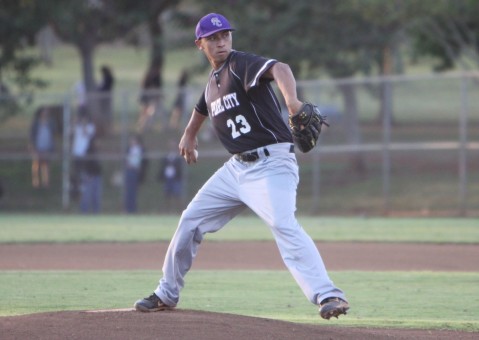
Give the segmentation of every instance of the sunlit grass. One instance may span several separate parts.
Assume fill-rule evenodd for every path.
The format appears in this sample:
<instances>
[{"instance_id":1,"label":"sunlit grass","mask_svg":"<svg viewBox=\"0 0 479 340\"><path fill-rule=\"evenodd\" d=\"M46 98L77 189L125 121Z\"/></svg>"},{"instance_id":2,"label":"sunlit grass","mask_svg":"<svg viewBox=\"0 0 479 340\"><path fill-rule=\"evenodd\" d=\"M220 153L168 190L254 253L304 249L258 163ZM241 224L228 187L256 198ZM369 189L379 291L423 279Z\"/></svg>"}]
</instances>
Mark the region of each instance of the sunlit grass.
<instances>
[{"instance_id":1,"label":"sunlit grass","mask_svg":"<svg viewBox=\"0 0 479 340\"><path fill-rule=\"evenodd\" d=\"M154 241L169 241L178 223L179 215L141 215L137 216L117 215L88 216L76 215L2 214L0 218L0 243L37 242L131 242ZM300 216L299 221L312 238L319 241L370 241L448 243L452 242L465 243L479 243L479 229L477 225L477 219L453 218L370 218L336 217L316 217ZM272 240L271 231L257 216L240 216L233 220L220 232L206 235L206 239L214 241L228 240L232 241L263 240Z\"/></svg>"},{"instance_id":2,"label":"sunlit grass","mask_svg":"<svg viewBox=\"0 0 479 340\"><path fill-rule=\"evenodd\" d=\"M347 294L351 307L350 313L339 320L330 320L328 324L342 326L456 329L470 331L479 331L479 273L385 272L364 272L346 271L329 273L332 278ZM40 272L5 271L0 273L0 316L25 314L50 311L130 308L136 300L150 294L156 286L160 273L148 271L58 271ZM188 275L178 308L237 314L305 323L318 324L324 322L318 315L317 308L306 299L288 272L284 271L196 271L192 270ZM445 296L444 291L449 296L467 296L467 303L453 303Z\"/></svg>"}]
</instances>

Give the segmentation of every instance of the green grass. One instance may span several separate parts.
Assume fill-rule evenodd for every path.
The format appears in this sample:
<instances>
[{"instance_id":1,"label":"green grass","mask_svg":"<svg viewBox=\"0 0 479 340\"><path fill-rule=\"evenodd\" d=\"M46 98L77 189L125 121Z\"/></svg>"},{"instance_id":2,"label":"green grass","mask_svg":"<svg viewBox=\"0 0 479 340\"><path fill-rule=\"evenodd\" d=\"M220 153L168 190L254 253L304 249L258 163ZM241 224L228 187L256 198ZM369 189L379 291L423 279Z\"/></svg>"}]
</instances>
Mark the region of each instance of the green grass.
<instances>
[{"instance_id":1,"label":"green grass","mask_svg":"<svg viewBox=\"0 0 479 340\"><path fill-rule=\"evenodd\" d=\"M3 214L0 218L0 243L61 242L123 242L168 241L176 228L180 216L172 215L140 215L136 216L116 215L85 216L81 215ZM299 216L299 221L312 238L319 241L381 241L392 242L479 243L479 229L476 218L381 218L319 217ZM272 240L272 236L267 226L256 216L241 216L231 221L221 232L206 235L208 240Z\"/></svg>"},{"instance_id":2,"label":"green grass","mask_svg":"<svg viewBox=\"0 0 479 340\"><path fill-rule=\"evenodd\" d=\"M352 307L349 315L339 321L331 320L328 324L342 326L456 329L471 331L479 331L479 273L475 273L409 272L364 272L347 271L329 273L335 283L346 291ZM130 308L135 300L149 294L155 286L160 273L148 271L55 271L41 272L3 271L0 276L0 315L5 316L51 311L107 309L112 308ZM188 274L187 281L179 308L229 313L315 324L321 322L316 307L307 301L287 271L193 271ZM466 303L458 303L457 296L467 297Z\"/></svg>"},{"instance_id":3,"label":"green grass","mask_svg":"<svg viewBox=\"0 0 479 340\"><path fill-rule=\"evenodd\" d=\"M423 328L428 329L453 329L479 332L479 273L441 272L381 272L337 271L329 273L334 282L346 292L352 306L349 315L339 321L331 320L328 324L341 326ZM147 295L154 289L161 274L160 265L157 271L0 271L0 316L16 315L50 311L128 308L137 299ZM287 271L201 271L192 269L187 278L179 308L229 313L315 324L321 322L316 307L307 300ZM121 242L168 241L176 226L178 216L97 216L26 214L2 214L0 218L0 244L19 242L99 242L110 241ZM398 219L376 218L342 218L336 217L318 218L302 216L298 219L314 239L329 241L387 241L479 243L479 229L475 219L432 219L410 218ZM241 216L233 220L223 231L207 236L212 240L272 240L268 229L257 217Z\"/></svg>"}]
</instances>

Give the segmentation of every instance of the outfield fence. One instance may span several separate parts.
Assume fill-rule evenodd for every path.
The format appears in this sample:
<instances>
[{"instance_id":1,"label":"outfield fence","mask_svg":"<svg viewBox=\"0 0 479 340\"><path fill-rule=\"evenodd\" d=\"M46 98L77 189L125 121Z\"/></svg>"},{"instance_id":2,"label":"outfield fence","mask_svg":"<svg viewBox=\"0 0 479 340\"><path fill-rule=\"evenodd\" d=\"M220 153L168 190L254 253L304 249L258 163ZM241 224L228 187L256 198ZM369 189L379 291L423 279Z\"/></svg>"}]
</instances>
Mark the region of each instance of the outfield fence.
<instances>
[{"instance_id":1,"label":"outfield fence","mask_svg":"<svg viewBox=\"0 0 479 340\"><path fill-rule=\"evenodd\" d=\"M298 191L298 212L317 214L351 214L374 215L395 214L465 216L479 216L479 74L475 73L422 76L398 76L297 82L300 96L318 105L332 125L321 134L319 147L307 154L297 154L300 165L301 182ZM0 128L0 178L4 196L0 200L0 212L21 211L77 212L77 204L71 197L71 138L72 124L78 112L78 100L71 92L59 94L45 94L31 98L33 104L8 117L16 99L5 96L0 98L0 113L5 117ZM155 99L155 109L146 115L142 126L141 92L117 89L111 94L89 93L88 106L97 125L99 154L103 167L103 213L117 213L122 211L122 169L128 136L141 132L145 141L149 160L148 176L139 193L140 212L147 213L161 212L164 200L157 174L159 161L168 151L169 140L177 143L197 98L202 94L202 86L188 86L180 92L177 88L164 88L162 92L150 93ZM55 114L59 123L57 147L51 158L51 188L40 192L32 188L30 176L31 155L27 147L31 122L34 111L41 106L48 106ZM208 122L201 130L199 138L200 161L186 168L183 201L183 207L201 185L229 156L218 142ZM288 114L283 111L285 122Z\"/></svg>"}]
</instances>

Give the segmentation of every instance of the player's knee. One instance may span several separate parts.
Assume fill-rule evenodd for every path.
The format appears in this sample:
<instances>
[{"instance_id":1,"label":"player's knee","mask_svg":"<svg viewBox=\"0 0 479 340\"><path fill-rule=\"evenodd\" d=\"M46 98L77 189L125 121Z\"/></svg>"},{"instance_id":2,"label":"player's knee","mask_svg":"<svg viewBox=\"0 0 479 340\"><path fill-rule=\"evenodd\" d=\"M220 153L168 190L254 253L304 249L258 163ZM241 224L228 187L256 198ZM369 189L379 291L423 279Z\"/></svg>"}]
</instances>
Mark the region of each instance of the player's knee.
<instances>
[{"instance_id":1,"label":"player's knee","mask_svg":"<svg viewBox=\"0 0 479 340\"><path fill-rule=\"evenodd\" d=\"M275 221L274 221L271 227L274 232L288 238L293 237L296 235L301 227L299 225L294 219L279 219Z\"/></svg>"},{"instance_id":2,"label":"player's knee","mask_svg":"<svg viewBox=\"0 0 479 340\"><path fill-rule=\"evenodd\" d=\"M188 236L188 238L192 238L197 243L201 243L202 239L203 239L203 235L198 226L200 225L197 219L192 214L185 210L182 215L179 222L177 233Z\"/></svg>"}]
</instances>

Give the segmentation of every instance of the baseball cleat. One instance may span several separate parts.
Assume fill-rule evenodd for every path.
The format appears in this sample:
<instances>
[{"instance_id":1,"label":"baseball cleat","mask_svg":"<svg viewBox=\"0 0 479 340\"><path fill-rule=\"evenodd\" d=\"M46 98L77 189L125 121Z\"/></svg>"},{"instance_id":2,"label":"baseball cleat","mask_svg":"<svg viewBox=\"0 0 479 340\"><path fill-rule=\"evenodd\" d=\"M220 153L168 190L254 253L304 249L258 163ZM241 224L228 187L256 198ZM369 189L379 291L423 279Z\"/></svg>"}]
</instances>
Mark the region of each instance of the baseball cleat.
<instances>
[{"instance_id":1,"label":"baseball cleat","mask_svg":"<svg viewBox=\"0 0 479 340\"><path fill-rule=\"evenodd\" d=\"M161 299L155 294L154 293L147 297L142 299L135 302L134 306L135 310L142 312L152 312L168 310L172 310L174 307L169 306L163 303Z\"/></svg>"},{"instance_id":2,"label":"baseball cleat","mask_svg":"<svg viewBox=\"0 0 479 340\"><path fill-rule=\"evenodd\" d=\"M330 297L332 298L327 298L320 303L319 313L321 317L328 320L332 317L338 318L339 315L346 315L349 308L349 303L344 300L340 298L334 297Z\"/></svg>"}]
</instances>

